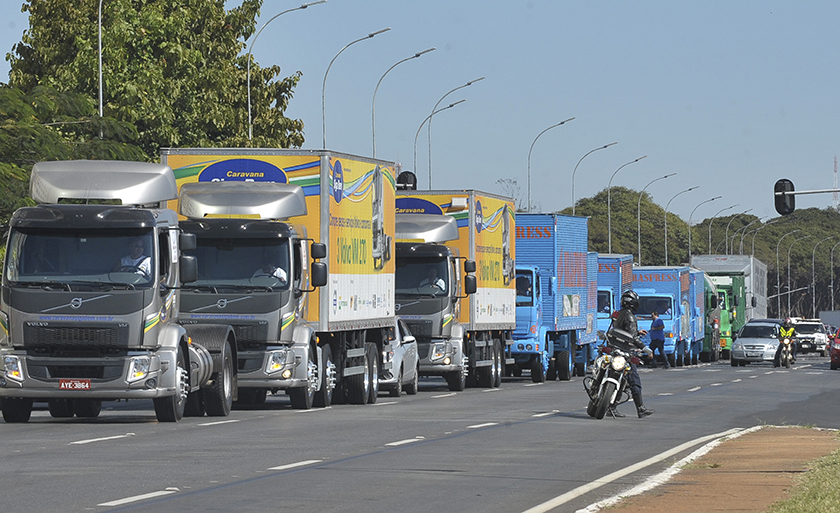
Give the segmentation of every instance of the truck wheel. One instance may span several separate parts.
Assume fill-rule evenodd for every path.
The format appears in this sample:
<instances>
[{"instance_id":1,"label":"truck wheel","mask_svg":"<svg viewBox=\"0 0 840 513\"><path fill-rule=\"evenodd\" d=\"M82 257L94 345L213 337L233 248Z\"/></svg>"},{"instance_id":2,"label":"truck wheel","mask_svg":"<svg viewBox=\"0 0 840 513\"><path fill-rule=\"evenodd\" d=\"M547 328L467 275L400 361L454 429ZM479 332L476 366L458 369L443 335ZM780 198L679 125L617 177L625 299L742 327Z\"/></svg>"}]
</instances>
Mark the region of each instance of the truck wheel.
<instances>
[{"instance_id":1,"label":"truck wheel","mask_svg":"<svg viewBox=\"0 0 840 513\"><path fill-rule=\"evenodd\" d=\"M549 361L548 368L546 374L546 379L552 381L557 380L557 375L556 362L554 357L549 357Z\"/></svg>"},{"instance_id":2,"label":"truck wheel","mask_svg":"<svg viewBox=\"0 0 840 513\"><path fill-rule=\"evenodd\" d=\"M367 404L370 396L370 389L369 352L365 350L363 366L366 371L346 378L347 386L347 401L353 404Z\"/></svg>"},{"instance_id":3,"label":"truck wheel","mask_svg":"<svg viewBox=\"0 0 840 513\"><path fill-rule=\"evenodd\" d=\"M563 381L567 381L571 379L572 375L573 367L572 354L568 351L561 351L556 354L556 363L558 371L559 379Z\"/></svg>"},{"instance_id":4,"label":"truck wheel","mask_svg":"<svg viewBox=\"0 0 840 513\"><path fill-rule=\"evenodd\" d=\"M73 400L68 399L55 399L48 401L48 407L50 414L53 418L71 418L75 413Z\"/></svg>"},{"instance_id":5,"label":"truck wheel","mask_svg":"<svg viewBox=\"0 0 840 513\"><path fill-rule=\"evenodd\" d=\"M546 381L546 375L543 366L543 361L542 354L536 354L531 362L531 376L532 382L537 383L542 383Z\"/></svg>"},{"instance_id":6,"label":"truck wheel","mask_svg":"<svg viewBox=\"0 0 840 513\"><path fill-rule=\"evenodd\" d=\"M221 369L216 369L216 375L211 386L203 390L204 402L208 416L228 416L231 409L236 381L234 370L234 365L231 346L229 341L225 341L222 347L222 353L218 361L221 362Z\"/></svg>"},{"instance_id":7,"label":"truck wheel","mask_svg":"<svg viewBox=\"0 0 840 513\"><path fill-rule=\"evenodd\" d=\"M408 395L415 395L418 393L419 385L419 365L415 369L414 376L411 382L407 384L405 388Z\"/></svg>"},{"instance_id":8,"label":"truck wheel","mask_svg":"<svg viewBox=\"0 0 840 513\"><path fill-rule=\"evenodd\" d=\"M461 391L465 390L466 386L466 379L462 371L454 371L446 374L444 377L447 382L450 391Z\"/></svg>"},{"instance_id":9,"label":"truck wheel","mask_svg":"<svg viewBox=\"0 0 840 513\"><path fill-rule=\"evenodd\" d=\"M585 377L588 369L588 365L587 362L582 362L584 363L576 363L574 364L575 374L580 377Z\"/></svg>"},{"instance_id":10,"label":"truck wheel","mask_svg":"<svg viewBox=\"0 0 840 513\"><path fill-rule=\"evenodd\" d=\"M75 413L78 418L97 418L101 411L101 400L85 399L77 399L73 401Z\"/></svg>"},{"instance_id":11,"label":"truck wheel","mask_svg":"<svg viewBox=\"0 0 840 513\"><path fill-rule=\"evenodd\" d=\"M154 398L153 400L156 417L159 422L178 422L183 416L189 389L189 377L186 367L186 361L181 347L179 345L176 361L176 367L174 370L176 374L176 389L174 395L166 397Z\"/></svg>"},{"instance_id":12,"label":"truck wheel","mask_svg":"<svg viewBox=\"0 0 840 513\"><path fill-rule=\"evenodd\" d=\"M305 386L288 389L288 394L293 408L307 410L312 408L314 401L318 377L317 366L315 359L314 347L310 347L308 351L307 374L307 383Z\"/></svg>"},{"instance_id":13,"label":"truck wheel","mask_svg":"<svg viewBox=\"0 0 840 513\"><path fill-rule=\"evenodd\" d=\"M739 362L735 359L731 359L731 366L733 367L737 367L739 366Z\"/></svg>"},{"instance_id":14,"label":"truck wheel","mask_svg":"<svg viewBox=\"0 0 840 513\"><path fill-rule=\"evenodd\" d=\"M323 370L321 377L321 385L320 390L316 392L313 404L318 407L327 407L332 404L335 385L335 367L332 361L332 355L330 345L326 345L322 347Z\"/></svg>"},{"instance_id":15,"label":"truck wheel","mask_svg":"<svg viewBox=\"0 0 840 513\"><path fill-rule=\"evenodd\" d=\"M0 406L5 423L25 423L29 421L31 414L33 404L33 400L28 398L0 398Z\"/></svg>"},{"instance_id":16,"label":"truck wheel","mask_svg":"<svg viewBox=\"0 0 840 513\"><path fill-rule=\"evenodd\" d=\"M402 394L402 390L403 370L401 366L396 382L395 386L389 390L389 395L392 397L400 397Z\"/></svg>"},{"instance_id":17,"label":"truck wheel","mask_svg":"<svg viewBox=\"0 0 840 513\"><path fill-rule=\"evenodd\" d=\"M202 417L205 415L206 411L203 395L203 390L200 389L196 391L188 394L187 401L184 412L184 416L189 417ZM242 390L239 396L241 400Z\"/></svg>"},{"instance_id":18,"label":"truck wheel","mask_svg":"<svg viewBox=\"0 0 840 513\"><path fill-rule=\"evenodd\" d=\"M672 354L668 354L667 357L669 364L671 367L675 367L676 365L675 366L676 363L675 354L671 353Z\"/></svg>"},{"instance_id":19,"label":"truck wheel","mask_svg":"<svg viewBox=\"0 0 840 513\"><path fill-rule=\"evenodd\" d=\"M730 350L722 349L720 352L720 359L725 360L730 358L731 351Z\"/></svg>"},{"instance_id":20,"label":"truck wheel","mask_svg":"<svg viewBox=\"0 0 840 513\"><path fill-rule=\"evenodd\" d=\"M377 401L379 390L379 369L378 350L376 345L372 343L365 344L366 345L370 372L369 383L370 381L368 403L373 405Z\"/></svg>"},{"instance_id":21,"label":"truck wheel","mask_svg":"<svg viewBox=\"0 0 840 513\"><path fill-rule=\"evenodd\" d=\"M492 386L498 389L501 385L501 378L503 373L504 361L504 354L500 342L497 340L494 344L494 363L492 377Z\"/></svg>"}]
</instances>

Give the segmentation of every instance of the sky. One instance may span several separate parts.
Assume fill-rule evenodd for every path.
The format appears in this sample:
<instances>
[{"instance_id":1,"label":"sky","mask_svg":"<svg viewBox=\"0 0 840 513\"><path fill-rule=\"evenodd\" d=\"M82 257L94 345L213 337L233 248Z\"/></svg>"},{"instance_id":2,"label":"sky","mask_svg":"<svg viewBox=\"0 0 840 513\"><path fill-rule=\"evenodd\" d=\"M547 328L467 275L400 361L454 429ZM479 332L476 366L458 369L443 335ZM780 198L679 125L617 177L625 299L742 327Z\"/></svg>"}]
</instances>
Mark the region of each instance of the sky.
<instances>
[{"instance_id":1,"label":"sky","mask_svg":"<svg viewBox=\"0 0 840 513\"><path fill-rule=\"evenodd\" d=\"M473 189L500 194L508 191L499 180L515 180L523 204L530 195L535 211L557 211L606 189L614 172L613 185L649 192L655 202L689 222L718 215L748 212L761 218L774 218L773 184L780 178L792 179L798 191L835 188L835 158L840 152L840 43L840 2L829 0L794 2L777 0L625 1L537 0L330 0L322 4L284 14L271 21L253 44L253 55L260 66L280 65L285 76L300 70L303 75L285 115L304 121L307 147L373 157L373 111L377 158L400 162L403 169L416 171L419 188L453 189ZM21 0L0 0L0 56L10 51L28 25L28 17L20 12ZM300 5L301 1L265 0L257 28L279 13ZM832 206L833 193L796 196L797 208ZM425 122L436 104L443 107L467 100L432 116L431 143ZM9 62L0 61L0 82L8 81ZM390 68L403 59L434 46L433 51ZM367 34L390 27L388 31L367 39ZM539 134L549 127L570 118L574 120Z\"/></svg>"}]
</instances>

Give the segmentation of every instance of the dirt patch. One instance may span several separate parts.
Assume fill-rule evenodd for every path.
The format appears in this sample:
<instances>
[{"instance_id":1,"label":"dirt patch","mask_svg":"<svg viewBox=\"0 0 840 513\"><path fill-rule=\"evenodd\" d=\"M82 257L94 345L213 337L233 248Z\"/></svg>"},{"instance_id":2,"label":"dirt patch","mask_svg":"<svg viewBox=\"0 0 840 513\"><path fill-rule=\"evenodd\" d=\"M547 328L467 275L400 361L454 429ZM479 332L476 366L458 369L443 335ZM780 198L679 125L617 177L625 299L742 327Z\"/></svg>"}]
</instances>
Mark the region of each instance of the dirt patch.
<instances>
[{"instance_id":1,"label":"dirt patch","mask_svg":"<svg viewBox=\"0 0 840 513\"><path fill-rule=\"evenodd\" d=\"M768 427L723 442L706 454L684 468L665 484L647 493L625 499L618 504L601 511L614 511L622 513L660 513L763 512L775 501L787 498L797 476L806 470L809 462L826 455L840 447L836 432L804 428L787 428Z\"/></svg>"}]
</instances>

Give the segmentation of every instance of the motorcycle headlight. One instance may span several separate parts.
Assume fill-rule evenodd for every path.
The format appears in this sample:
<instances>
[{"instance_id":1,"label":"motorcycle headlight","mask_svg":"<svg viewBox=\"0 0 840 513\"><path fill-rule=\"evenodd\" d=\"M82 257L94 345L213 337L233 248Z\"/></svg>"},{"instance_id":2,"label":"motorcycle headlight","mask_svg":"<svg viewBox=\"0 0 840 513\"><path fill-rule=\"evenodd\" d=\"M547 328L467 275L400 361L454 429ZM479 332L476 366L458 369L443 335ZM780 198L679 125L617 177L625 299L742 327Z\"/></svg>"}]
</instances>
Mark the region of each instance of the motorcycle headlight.
<instances>
[{"instance_id":1,"label":"motorcycle headlight","mask_svg":"<svg viewBox=\"0 0 840 513\"><path fill-rule=\"evenodd\" d=\"M151 361L151 357L147 356L140 357L133 357L129 362L128 371L126 380L129 384L146 378L149 372Z\"/></svg>"},{"instance_id":2,"label":"motorcycle headlight","mask_svg":"<svg viewBox=\"0 0 840 513\"><path fill-rule=\"evenodd\" d=\"M287 350L280 350L278 351L273 351L269 353L267 362L265 370L266 374L272 374L279 371L286 365L287 357Z\"/></svg>"},{"instance_id":3,"label":"motorcycle headlight","mask_svg":"<svg viewBox=\"0 0 840 513\"><path fill-rule=\"evenodd\" d=\"M610 362L614 370L619 371L623 370L626 364L626 360L624 356L617 355L613 357L612 362Z\"/></svg>"}]
</instances>

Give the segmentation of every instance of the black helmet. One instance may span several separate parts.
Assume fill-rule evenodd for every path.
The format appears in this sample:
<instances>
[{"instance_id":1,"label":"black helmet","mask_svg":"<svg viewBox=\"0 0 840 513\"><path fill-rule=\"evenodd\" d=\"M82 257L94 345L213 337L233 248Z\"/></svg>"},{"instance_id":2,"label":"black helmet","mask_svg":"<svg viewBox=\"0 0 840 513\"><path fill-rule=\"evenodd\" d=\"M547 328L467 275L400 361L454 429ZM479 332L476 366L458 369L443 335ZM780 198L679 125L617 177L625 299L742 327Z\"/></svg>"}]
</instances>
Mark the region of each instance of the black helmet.
<instances>
[{"instance_id":1,"label":"black helmet","mask_svg":"<svg viewBox=\"0 0 840 513\"><path fill-rule=\"evenodd\" d=\"M639 306L639 297L637 293L633 290L629 290L622 294L620 303L622 308L628 308L633 311L637 310Z\"/></svg>"}]
</instances>

